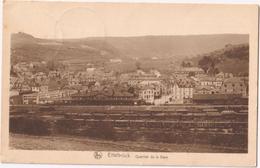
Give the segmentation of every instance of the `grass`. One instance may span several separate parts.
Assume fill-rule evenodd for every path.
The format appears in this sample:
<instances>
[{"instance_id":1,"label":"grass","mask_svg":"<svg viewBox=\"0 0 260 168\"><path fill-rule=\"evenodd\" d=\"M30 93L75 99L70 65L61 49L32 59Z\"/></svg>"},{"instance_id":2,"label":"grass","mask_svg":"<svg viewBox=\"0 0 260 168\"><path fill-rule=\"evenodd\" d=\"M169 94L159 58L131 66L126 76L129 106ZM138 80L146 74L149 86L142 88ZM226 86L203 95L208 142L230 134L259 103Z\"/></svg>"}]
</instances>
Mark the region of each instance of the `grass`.
<instances>
[{"instance_id":1,"label":"grass","mask_svg":"<svg viewBox=\"0 0 260 168\"><path fill-rule=\"evenodd\" d=\"M137 151L148 152L182 152L205 153L245 153L247 150L233 147L223 147L201 144L202 145L194 144L174 144L154 142L146 142L141 140L137 142L127 141L120 141L116 142L114 141L93 139L85 137L73 136L36 136L17 134L10 134L10 149L37 150L52 150L75 151L132 151L139 152Z\"/></svg>"}]
</instances>

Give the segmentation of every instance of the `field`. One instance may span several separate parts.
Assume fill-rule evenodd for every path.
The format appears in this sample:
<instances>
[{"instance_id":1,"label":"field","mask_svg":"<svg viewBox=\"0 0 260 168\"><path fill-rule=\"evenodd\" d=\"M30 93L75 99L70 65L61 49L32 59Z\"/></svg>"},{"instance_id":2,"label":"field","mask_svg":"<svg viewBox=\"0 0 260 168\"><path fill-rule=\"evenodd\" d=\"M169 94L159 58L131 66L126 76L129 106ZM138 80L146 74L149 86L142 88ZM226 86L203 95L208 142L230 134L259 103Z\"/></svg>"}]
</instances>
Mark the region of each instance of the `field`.
<instances>
[{"instance_id":1,"label":"field","mask_svg":"<svg viewBox=\"0 0 260 168\"><path fill-rule=\"evenodd\" d=\"M37 106L25 105L27 106L10 106L10 147L17 149L26 149L30 150L34 149L51 150L110 150L133 151L154 151L177 152L208 152L243 153L247 152L247 136L248 114L240 111L247 111L247 106L239 105L220 105L210 106L206 105L164 106Z\"/></svg>"},{"instance_id":2,"label":"field","mask_svg":"<svg viewBox=\"0 0 260 168\"><path fill-rule=\"evenodd\" d=\"M222 147L210 145L195 144L180 144L162 143L146 142L142 142L120 141L121 142L94 139L90 138L83 137L61 136L36 136L17 134L10 134L10 148L13 149L38 150L52 150L75 151L131 151L162 152L185 152L216 153L228 153L226 152L239 153L246 151L239 148L231 147Z\"/></svg>"}]
</instances>

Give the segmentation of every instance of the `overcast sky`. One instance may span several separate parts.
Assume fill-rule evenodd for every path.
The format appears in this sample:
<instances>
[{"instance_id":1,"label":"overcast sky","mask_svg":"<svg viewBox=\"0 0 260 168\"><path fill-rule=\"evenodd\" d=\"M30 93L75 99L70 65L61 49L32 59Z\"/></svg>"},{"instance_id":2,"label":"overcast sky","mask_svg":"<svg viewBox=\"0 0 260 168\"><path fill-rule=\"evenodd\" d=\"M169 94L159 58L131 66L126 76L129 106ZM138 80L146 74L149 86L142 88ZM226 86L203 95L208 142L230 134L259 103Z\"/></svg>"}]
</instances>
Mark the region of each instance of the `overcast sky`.
<instances>
[{"instance_id":1,"label":"overcast sky","mask_svg":"<svg viewBox=\"0 0 260 168\"><path fill-rule=\"evenodd\" d=\"M97 3L54 3L25 2L17 4L7 4L5 9L9 27L11 32L23 32L31 34L36 37L45 38L78 38L94 36L131 36L154 35L172 35L195 34L211 34L234 33L248 34L251 30L250 24L253 20L253 15L256 7L252 6L230 5L220 5L216 6L212 5L181 5L159 4L119 4Z\"/></svg>"}]
</instances>

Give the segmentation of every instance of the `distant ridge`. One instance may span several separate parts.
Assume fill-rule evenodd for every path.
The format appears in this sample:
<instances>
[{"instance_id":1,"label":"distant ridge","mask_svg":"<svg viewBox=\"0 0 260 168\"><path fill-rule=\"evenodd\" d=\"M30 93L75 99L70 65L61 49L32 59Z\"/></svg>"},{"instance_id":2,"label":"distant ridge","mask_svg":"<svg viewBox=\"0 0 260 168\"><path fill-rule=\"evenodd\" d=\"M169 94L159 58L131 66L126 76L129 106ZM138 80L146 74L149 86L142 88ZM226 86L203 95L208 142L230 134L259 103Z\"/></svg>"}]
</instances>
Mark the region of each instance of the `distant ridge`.
<instances>
[{"instance_id":1,"label":"distant ridge","mask_svg":"<svg viewBox=\"0 0 260 168\"><path fill-rule=\"evenodd\" d=\"M29 34L20 32L18 33L12 34L11 41L11 59L12 63L23 61L52 60L52 59L59 60L86 62L97 64L101 64L107 62L113 58L120 58L126 64L130 64L138 59L141 63L151 65L151 68L169 67L169 63L174 63L179 64L183 59L196 57L197 55L224 48L228 44L237 45L235 44L249 43L249 36L245 34L225 34L203 35L184 35L162 36L148 36L126 37L93 37L77 39L46 39L36 38ZM160 64L156 64L151 59L157 57Z\"/></svg>"},{"instance_id":2,"label":"distant ridge","mask_svg":"<svg viewBox=\"0 0 260 168\"><path fill-rule=\"evenodd\" d=\"M224 48L207 53L202 54L187 60L185 61L189 61L192 62L194 66L199 66L199 62L204 58L202 57L210 57L218 61L217 65L216 63L216 69L217 67L219 71L228 73L232 73L237 75L248 74L249 72L249 46L248 42L243 44L239 44L233 45L229 44L224 47Z\"/></svg>"}]
</instances>

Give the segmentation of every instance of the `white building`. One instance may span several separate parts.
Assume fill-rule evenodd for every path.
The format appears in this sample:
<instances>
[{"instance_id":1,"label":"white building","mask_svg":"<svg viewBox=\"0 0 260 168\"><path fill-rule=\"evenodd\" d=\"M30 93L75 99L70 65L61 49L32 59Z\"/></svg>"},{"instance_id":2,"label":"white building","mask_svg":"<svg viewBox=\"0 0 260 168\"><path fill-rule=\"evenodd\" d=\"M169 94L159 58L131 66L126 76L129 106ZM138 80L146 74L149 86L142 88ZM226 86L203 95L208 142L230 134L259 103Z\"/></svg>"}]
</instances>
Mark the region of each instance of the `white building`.
<instances>
[{"instance_id":1,"label":"white building","mask_svg":"<svg viewBox=\"0 0 260 168\"><path fill-rule=\"evenodd\" d=\"M121 63L123 61L120 59L110 59L110 62L113 63Z\"/></svg>"},{"instance_id":2,"label":"white building","mask_svg":"<svg viewBox=\"0 0 260 168\"><path fill-rule=\"evenodd\" d=\"M151 87L148 87L141 89L139 93L139 99L141 99L145 101L146 103L150 103L153 104L154 102L154 89Z\"/></svg>"}]
</instances>

